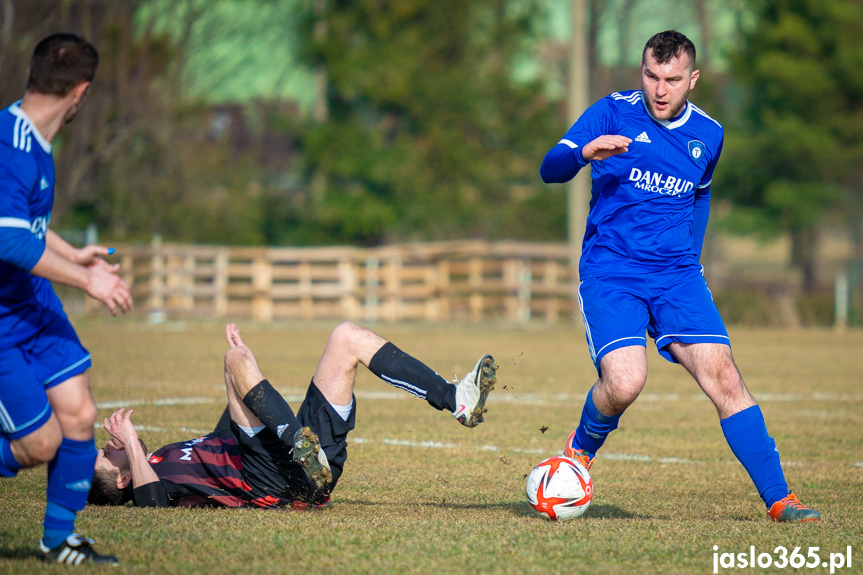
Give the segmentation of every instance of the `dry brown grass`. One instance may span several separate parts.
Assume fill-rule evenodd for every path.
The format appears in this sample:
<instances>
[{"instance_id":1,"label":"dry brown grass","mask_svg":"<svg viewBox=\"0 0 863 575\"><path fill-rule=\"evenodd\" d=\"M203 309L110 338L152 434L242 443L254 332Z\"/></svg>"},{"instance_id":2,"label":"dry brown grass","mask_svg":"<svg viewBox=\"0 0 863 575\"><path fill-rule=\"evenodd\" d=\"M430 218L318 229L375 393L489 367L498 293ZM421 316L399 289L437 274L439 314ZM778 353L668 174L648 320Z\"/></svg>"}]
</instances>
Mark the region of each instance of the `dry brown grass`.
<instances>
[{"instance_id":1,"label":"dry brown grass","mask_svg":"<svg viewBox=\"0 0 863 575\"><path fill-rule=\"evenodd\" d=\"M308 513L263 511L107 509L87 508L77 526L103 549L121 557L121 573L295 573L439 573L708 573L713 571L713 544L726 552L771 551L778 546L819 546L822 556L853 546L854 569L863 564L861 549L863 486L863 336L862 332L732 330L735 357L753 393L759 397L771 432L781 449L788 482L803 500L825 514L821 524L779 525L768 522L751 482L724 442L715 412L683 370L664 361L651 348L649 385L609 440L593 468L596 497L585 517L567 523L551 524L532 516L523 498L524 475L543 457L557 452L579 417L583 397L595 377L579 327L449 326L379 326L376 330L448 377L464 374L482 353L492 353L500 365L498 385L490 400L486 423L470 431L411 396L389 399L392 389L364 370L358 380L358 426L350 438L350 457L330 509ZM148 326L128 319L117 321L89 320L78 323L79 333L93 354L92 384L97 401L137 403L162 398L203 398L200 404L135 406L137 423L162 429L141 433L151 447L191 437L213 425L222 409L222 324L207 322ZM240 325L267 376L291 401L304 392L332 324L246 325ZM24 573L40 569L33 556L43 509L44 469L36 469L0 484L0 573Z\"/></svg>"}]
</instances>

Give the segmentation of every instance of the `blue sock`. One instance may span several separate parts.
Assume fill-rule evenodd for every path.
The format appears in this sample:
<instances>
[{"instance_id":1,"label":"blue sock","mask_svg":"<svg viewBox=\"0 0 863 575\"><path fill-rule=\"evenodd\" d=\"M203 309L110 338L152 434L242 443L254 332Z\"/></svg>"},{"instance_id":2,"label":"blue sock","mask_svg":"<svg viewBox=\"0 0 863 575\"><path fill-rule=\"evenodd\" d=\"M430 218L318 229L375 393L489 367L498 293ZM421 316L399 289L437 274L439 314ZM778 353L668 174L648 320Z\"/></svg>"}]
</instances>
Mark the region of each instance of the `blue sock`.
<instances>
[{"instance_id":1,"label":"blue sock","mask_svg":"<svg viewBox=\"0 0 863 575\"><path fill-rule=\"evenodd\" d=\"M11 450L11 441L5 437L0 437L0 476L5 477L14 477L21 468L21 464L16 460Z\"/></svg>"},{"instance_id":2,"label":"blue sock","mask_svg":"<svg viewBox=\"0 0 863 575\"><path fill-rule=\"evenodd\" d=\"M720 421L726 439L732 451L747 471L768 508L774 503L788 495L788 489L780 463L779 453L774 441L768 434L763 416L759 406L755 405Z\"/></svg>"},{"instance_id":3,"label":"blue sock","mask_svg":"<svg viewBox=\"0 0 863 575\"><path fill-rule=\"evenodd\" d=\"M56 547L74 532L76 513L85 507L90 488L96 458L95 439L80 441L63 438L56 456L48 465L47 505L43 527L43 543L50 548Z\"/></svg>"},{"instance_id":4,"label":"blue sock","mask_svg":"<svg viewBox=\"0 0 863 575\"><path fill-rule=\"evenodd\" d=\"M76 512L60 505L49 501L46 507L45 521L43 523L43 535L42 540L43 544L49 548L53 548L63 543L69 535L73 533L76 516Z\"/></svg>"},{"instance_id":5,"label":"blue sock","mask_svg":"<svg viewBox=\"0 0 863 575\"><path fill-rule=\"evenodd\" d=\"M595 454L604 443L608 434L617 428L619 420L622 414L607 416L601 413L595 405L592 398L592 387L587 396L573 443L573 447Z\"/></svg>"}]
</instances>

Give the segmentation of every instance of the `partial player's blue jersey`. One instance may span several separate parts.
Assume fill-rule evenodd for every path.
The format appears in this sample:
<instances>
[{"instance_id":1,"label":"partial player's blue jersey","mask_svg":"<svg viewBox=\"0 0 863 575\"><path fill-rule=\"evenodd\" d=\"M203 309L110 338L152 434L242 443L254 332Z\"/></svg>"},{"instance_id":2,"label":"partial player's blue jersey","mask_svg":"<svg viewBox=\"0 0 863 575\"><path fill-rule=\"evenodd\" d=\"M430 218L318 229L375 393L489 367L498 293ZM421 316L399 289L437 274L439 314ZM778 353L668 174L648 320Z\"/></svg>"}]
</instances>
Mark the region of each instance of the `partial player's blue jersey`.
<instances>
[{"instance_id":1,"label":"partial player's blue jersey","mask_svg":"<svg viewBox=\"0 0 863 575\"><path fill-rule=\"evenodd\" d=\"M544 159L541 174L545 182L566 182L587 164L580 152L582 147L601 135L624 135L632 140L628 151L601 161L591 161L592 195L580 263L580 275L584 279L609 274L640 274L676 266L697 264L700 254L700 240L706 220L693 226L693 209L698 195L709 207L709 186L722 149L724 133L723 127L694 104L687 102L681 114L671 121L656 120L648 111L639 90L612 93L589 108Z\"/></svg>"},{"instance_id":2,"label":"partial player's blue jersey","mask_svg":"<svg viewBox=\"0 0 863 575\"><path fill-rule=\"evenodd\" d=\"M56 299L49 281L28 273L43 254L53 204L55 176L51 145L38 131L30 119L16 103L0 112L0 247L0 345L24 337L38 327L39 322L34 315L36 309L53 304Z\"/></svg>"}]
</instances>

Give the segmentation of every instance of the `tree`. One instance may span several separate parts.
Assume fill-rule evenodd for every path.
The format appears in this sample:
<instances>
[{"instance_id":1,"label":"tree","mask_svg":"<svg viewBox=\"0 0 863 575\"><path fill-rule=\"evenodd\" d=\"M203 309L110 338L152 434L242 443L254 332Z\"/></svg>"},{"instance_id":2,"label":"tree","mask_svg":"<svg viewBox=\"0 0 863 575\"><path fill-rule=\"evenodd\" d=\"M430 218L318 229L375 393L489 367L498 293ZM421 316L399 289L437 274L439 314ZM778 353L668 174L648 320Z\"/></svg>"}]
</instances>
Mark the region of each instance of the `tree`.
<instances>
[{"instance_id":1,"label":"tree","mask_svg":"<svg viewBox=\"0 0 863 575\"><path fill-rule=\"evenodd\" d=\"M857 0L777 0L760 4L756 26L745 35L733 65L734 75L746 92L746 100L740 121L729 127L723 168L717 173L722 183L716 186L717 196L731 199L732 208L726 224L741 231L756 231L766 237L788 232L792 241L792 264L801 269L803 290L814 290L817 278L816 255L819 227L830 221L860 225L861 209L859 190L863 152L863 79L859 72L863 63L863 7Z\"/></svg>"},{"instance_id":2,"label":"tree","mask_svg":"<svg viewBox=\"0 0 863 575\"><path fill-rule=\"evenodd\" d=\"M537 239L565 238L565 199L559 191L542 187L537 177L538 161L548 146L548 134L559 132L553 108L537 81L516 81L515 69L526 52L528 40L540 8L536 1L488 0L394 0L386 2L351 2L347 0L318 0L299 7L300 55L310 68L324 72L319 83L324 89L318 120L306 124L301 133L308 180L316 184L306 201L306 240L376 243L398 239L469 237L519 237Z\"/></svg>"}]
</instances>

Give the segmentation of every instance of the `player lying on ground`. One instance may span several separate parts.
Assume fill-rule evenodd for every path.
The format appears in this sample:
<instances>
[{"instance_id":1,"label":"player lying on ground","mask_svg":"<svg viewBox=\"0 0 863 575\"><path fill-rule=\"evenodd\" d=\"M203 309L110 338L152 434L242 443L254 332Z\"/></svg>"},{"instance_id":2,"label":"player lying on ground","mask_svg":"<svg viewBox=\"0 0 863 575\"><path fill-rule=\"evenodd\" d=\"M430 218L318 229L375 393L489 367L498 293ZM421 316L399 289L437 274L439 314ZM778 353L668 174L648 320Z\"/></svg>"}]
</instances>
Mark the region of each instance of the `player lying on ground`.
<instances>
[{"instance_id":1,"label":"player lying on ground","mask_svg":"<svg viewBox=\"0 0 863 575\"><path fill-rule=\"evenodd\" d=\"M176 506L279 507L289 505L300 508L326 503L343 470L347 455L345 438L355 425L354 387L357 367L360 363L389 384L421 398L439 410L448 409L461 424L472 428L482 422L487 398L495 383L496 366L491 355L481 357L472 372L456 384L449 383L423 364L373 332L357 324L346 322L333 329L296 417L288 404L264 377L250 349L243 342L234 323L226 326L226 337L229 348L225 356L225 377L228 405L215 431L203 437L167 445L148 455L130 418L133 411L120 409L104 420L105 430L112 436L97 458L90 500L91 504L122 504L131 499L138 506Z\"/></svg>"},{"instance_id":2,"label":"player lying on ground","mask_svg":"<svg viewBox=\"0 0 863 575\"><path fill-rule=\"evenodd\" d=\"M540 171L544 182L564 182L572 179L581 168L591 163L592 195L580 262L579 297L589 349L600 377L588 393L579 425L568 441L563 454L578 459L587 467L627 407L634 402L646 383L647 369L645 330L653 338L661 355L687 369L715 405L726 440L751 477L773 520L798 522L819 520L819 513L803 505L788 490L775 443L768 434L762 413L734 364L728 334L707 287L699 261L708 218L712 176L723 148L724 128L687 99L700 76L695 66L695 46L682 33L667 31L652 36L643 50L641 90L615 92L589 108L545 157Z\"/></svg>"}]
</instances>

